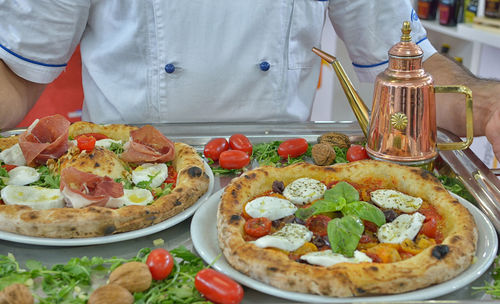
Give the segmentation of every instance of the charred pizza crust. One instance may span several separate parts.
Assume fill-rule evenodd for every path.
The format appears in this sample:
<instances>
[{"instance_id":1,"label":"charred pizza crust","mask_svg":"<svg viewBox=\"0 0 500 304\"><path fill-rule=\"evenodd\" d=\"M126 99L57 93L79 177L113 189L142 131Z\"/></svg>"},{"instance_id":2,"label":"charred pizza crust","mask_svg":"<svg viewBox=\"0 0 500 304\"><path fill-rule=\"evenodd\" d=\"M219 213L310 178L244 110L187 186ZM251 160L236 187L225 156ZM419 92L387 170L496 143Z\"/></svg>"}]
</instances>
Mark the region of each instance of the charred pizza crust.
<instances>
[{"instance_id":1,"label":"charred pizza crust","mask_svg":"<svg viewBox=\"0 0 500 304\"><path fill-rule=\"evenodd\" d=\"M103 236L140 229L159 223L181 212L192 205L208 190L209 178L205 171L204 163L193 147L186 144L177 142L175 146L175 159L171 162L178 174L176 186L170 194L161 197L148 206L127 206L116 209L112 209L104 207L88 207L79 209L69 208L56 208L45 210L35 210L27 206L17 205L0 205L0 230L31 236L57 238L82 238ZM102 133L113 139L127 141L130 131L137 129L136 127L118 124L108 125L101 125L85 122L77 122L70 126L69 131L70 138L80 134L91 133ZM17 143L16 137L0 139L0 146L3 150Z\"/></svg>"},{"instance_id":2,"label":"charred pizza crust","mask_svg":"<svg viewBox=\"0 0 500 304\"><path fill-rule=\"evenodd\" d=\"M367 160L325 167L321 167L303 163L281 168L263 167L247 172L233 181L225 190L218 209L217 222L219 245L225 257L233 267L253 278L281 289L298 292L338 297L358 296L401 293L422 288L451 279L463 271L472 263L476 249L477 231L472 215L446 190L436 178L424 170L371 160ZM395 189L411 195L423 198L435 206L445 220L444 240L441 244L429 247L417 255L403 261L392 263L362 263L358 264L342 263L327 267L309 265L290 260L287 255L277 250L259 248L243 239L245 219L240 216L244 203L256 196L271 189L273 181L278 180L287 184L300 177L311 177L328 183L337 180L359 183L380 183L382 188Z\"/></svg>"}]
</instances>

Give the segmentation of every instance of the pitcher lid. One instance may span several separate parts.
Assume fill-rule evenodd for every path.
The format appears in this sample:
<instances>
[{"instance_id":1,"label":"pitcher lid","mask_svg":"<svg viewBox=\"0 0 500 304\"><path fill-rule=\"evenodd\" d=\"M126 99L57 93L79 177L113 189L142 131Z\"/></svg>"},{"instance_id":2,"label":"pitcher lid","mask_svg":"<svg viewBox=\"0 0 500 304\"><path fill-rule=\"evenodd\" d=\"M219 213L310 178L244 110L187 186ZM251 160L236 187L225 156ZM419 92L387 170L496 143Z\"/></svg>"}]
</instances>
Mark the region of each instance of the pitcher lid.
<instances>
[{"instance_id":1,"label":"pitcher lid","mask_svg":"<svg viewBox=\"0 0 500 304\"><path fill-rule=\"evenodd\" d=\"M402 33L400 42L396 43L389 51L389 56L394 57L419 57L423 56L423 52L421 48L417 44L413 42L410 34L411 32L410 22L404 20L403 25L401 31Z\"/></svg>"}]
</instances>

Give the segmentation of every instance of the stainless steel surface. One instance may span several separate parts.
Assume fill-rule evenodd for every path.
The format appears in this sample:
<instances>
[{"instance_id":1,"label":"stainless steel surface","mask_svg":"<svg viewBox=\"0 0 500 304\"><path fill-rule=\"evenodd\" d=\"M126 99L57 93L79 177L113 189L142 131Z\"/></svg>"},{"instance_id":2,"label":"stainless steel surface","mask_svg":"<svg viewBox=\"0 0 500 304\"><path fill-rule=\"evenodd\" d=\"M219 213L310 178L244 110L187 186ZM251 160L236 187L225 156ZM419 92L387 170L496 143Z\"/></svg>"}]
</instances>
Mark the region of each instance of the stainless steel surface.
<instances>
[{"instance_id":1,"label":"stainless steel surface","mask_svg":"<svg viewBox=\"0 0 500 304\"><path fill-rule=\"evenodd\" d=\"M201 151L205 143L212 138L222 136L227 137L235 133L243 133L249 137L253 143L266 142L296 137L304 137L310 142L315 142L318 135L330 131L335 131L344 133L356 140L363 138L362 133L357 123L349 122L312 122L308 123L276 123L204 124L170 124L154 125L173 140L186 142ZM74 247L60 247L38 246L0 240L0 254L12 253L22 263L30 259L35 259L47 265L66 262L72 257L95 256L110 257L114 256L128 258L136 255L137 251L144 247L153 247L153 241L162 238L165 242L165 247L171 249L181 245L193 250L189 229L191 220L190 218L175 226L157 233L132 240L109 244ZM462 151L440 151L442 157L458 175L463 175L462 179L467 187L479 202L479 206L489 206L499 201L497 177L481 163L469 149ZM467 287L431 301L416 301L404 303L494 303L482 292L475 292L472 287L481 287L486 282L492 282L490 270ZM245 298L243 303L292 303L245 287ZM231 180L232 176L216 176L214 192L223 187ZM453 135L439 130L438 135L439 141L456 141ZM18 133L18 131L3 133L3 135Z\"/></svg>"}]
</instances>

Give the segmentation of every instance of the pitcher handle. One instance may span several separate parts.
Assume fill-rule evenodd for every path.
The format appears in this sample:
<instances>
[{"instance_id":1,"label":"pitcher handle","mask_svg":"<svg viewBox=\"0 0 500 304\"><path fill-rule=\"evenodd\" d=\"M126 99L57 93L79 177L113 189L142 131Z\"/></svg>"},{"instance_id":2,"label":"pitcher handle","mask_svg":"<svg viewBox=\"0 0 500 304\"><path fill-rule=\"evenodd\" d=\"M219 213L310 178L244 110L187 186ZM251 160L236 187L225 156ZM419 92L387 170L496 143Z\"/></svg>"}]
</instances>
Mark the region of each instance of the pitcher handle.
<instances>
[{"instance_id":1,"label":"pitcher handle","mask_svg":"<svg viewBox=\"0 0 500 304\"><path fill-rule=\"evenodd\" d=\"M462 150L468 148L472 143L474 135L473 132L473 118L472 95L472 91L468 87L461 85L448 85L444 86L434 86L434 93L460 93L465 95L466 109L466 141L446 143L438 143L437 146L439 150Z\"/></svg>"}]
</instances>

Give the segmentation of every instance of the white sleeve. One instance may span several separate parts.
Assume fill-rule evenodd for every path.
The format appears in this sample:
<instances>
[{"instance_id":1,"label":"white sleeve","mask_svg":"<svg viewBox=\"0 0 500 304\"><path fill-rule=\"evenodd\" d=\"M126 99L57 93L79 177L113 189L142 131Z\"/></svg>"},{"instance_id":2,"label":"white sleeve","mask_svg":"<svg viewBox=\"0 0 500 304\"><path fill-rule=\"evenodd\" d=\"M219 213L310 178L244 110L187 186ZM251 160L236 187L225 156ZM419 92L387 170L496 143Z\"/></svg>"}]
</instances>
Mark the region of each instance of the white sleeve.
<instances>
[{"instance_id":1,"label":"white sleeve","mask_svg":"<svg viewBox=\"0 0 500 304\"><path fill-rule=\"evenodd\" d=\"M364 82L373 82L376 76L387 67L389 49L400 40L402 25L404 21L411 21L412 40L420 46L424 53L424 61L437 51L427 39L427 34L409 0L330 0L329 9L329 16L337 34L345 43L355 70L360 80Z\"/></svg>"},{"instance_id":2,"label":"white sleeve","mask_svg":"<svg viewBox=\"0 0 500 304\"><path fill-rule=\"evenodd\" d=\"M18 75L30 81L40 83L48 83L54 80L64 69L68 61L79 42L86 25L90 6L90 0L27 0L23 1L0 1L0 58Z\"/></svg>"}]
</instances>

